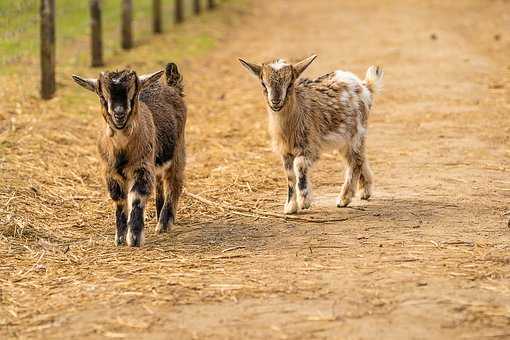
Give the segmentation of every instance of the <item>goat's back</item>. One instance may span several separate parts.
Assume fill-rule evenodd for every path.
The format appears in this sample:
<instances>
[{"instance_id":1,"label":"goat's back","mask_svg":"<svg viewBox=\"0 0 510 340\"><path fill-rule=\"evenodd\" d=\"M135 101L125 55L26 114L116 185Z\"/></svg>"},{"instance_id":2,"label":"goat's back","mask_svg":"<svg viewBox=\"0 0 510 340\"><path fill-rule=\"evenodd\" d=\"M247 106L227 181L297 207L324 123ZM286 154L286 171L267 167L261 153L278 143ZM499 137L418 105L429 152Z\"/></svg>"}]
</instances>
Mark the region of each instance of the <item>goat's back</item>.
<instances>
[{"instance_id":1,"label":"goat's back","mask_svg":"<svg viewBox=\"0 0 510 340\"><path fill-rule=\"evenodd\" d=\"M183 99L177 90L160 82L141 90L140 99L151 111L154 122L156 133L155 139L156 153L156 166L160 166L173 158L176 152L176 148L185 146L180 144L184 143L184 132L186 120L186 107Z\"/></svg>"}]
</instances>

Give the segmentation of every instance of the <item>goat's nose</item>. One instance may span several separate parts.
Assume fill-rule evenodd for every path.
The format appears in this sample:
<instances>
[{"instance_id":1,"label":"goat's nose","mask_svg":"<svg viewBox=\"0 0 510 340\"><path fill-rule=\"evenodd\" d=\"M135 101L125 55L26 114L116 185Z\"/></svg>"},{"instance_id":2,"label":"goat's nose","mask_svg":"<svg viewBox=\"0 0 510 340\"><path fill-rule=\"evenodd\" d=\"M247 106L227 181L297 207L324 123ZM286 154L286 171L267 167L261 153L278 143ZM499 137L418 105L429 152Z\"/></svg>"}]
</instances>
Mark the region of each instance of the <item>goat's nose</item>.
<instances>
[{"instance_id":1,"label":"goat's nose","mask_svg":"<svg viewBox=\"0 0 510 340\"><path fill-rule=\"evenodd\" d=\"M272 100L271 98L271 103L274 105L276 105L280 103L280 100L278 99L273 98Z\"/></svg>"},{"instance_id":2,"label":"goat's nose","mask_svg":"<svg viewBox=\"0 0 510 340\"><path fill-rule=\"evenodd\" d=\"M122 106L117 106L113 108L113 112L115 116L121 116L123 115L125 110L124 109Z\"/></svg>"}]
</instances>

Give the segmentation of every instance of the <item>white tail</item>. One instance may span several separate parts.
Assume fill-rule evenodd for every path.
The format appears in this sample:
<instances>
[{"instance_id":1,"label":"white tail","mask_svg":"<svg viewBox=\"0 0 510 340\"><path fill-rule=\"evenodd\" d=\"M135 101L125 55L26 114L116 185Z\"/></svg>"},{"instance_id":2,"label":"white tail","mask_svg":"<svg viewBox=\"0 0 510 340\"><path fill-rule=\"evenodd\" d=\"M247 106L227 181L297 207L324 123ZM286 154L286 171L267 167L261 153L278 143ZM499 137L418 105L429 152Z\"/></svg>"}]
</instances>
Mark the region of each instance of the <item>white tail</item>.
<instances>
[{"instance_id":1,"label":"white tail","mask_svg":"<svg viewBox=\"0 0 510 340\"><path fill-rule=\"evenodd\" d=\"M382 80L384 73L381 66L370 66L366 72L366 76L364 82L365 84L372 94L376 94L377 93L382 89Z\"/></svg>"}]
</instances>

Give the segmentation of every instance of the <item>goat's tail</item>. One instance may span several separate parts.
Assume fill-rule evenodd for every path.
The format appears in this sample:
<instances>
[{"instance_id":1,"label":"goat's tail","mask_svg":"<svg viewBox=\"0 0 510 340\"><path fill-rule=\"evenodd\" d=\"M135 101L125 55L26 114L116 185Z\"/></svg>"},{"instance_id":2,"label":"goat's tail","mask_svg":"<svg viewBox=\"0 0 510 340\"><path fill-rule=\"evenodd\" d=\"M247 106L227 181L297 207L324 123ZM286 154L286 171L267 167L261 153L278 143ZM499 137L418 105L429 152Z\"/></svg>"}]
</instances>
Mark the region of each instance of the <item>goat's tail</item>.
<instances>
[{"instance_id":1,"label":"goat's tail","mask_svg":"<svg viewBox=\"0 0 510 340\"><path fill-rule=\"evenodd\" d=\"M382 67L378 66L370 66L366 72L366 76L364 82L367 87L372 94L375 94L379 92L382 88L382 81L384 73Z\"/></svg>"},{"instance_id":2,"label":"goat's tail","mask_svg":"<svg viewBox=\"0 0 510 340\"><path fill-rule=\"evenodd\" d=\"M183 78L178 69L177 65L174 63L169 63L166 65L165 72L167 84L167 85L176 89L180 96L184 96L184 87Z\"/></svg>"}]
</instances>

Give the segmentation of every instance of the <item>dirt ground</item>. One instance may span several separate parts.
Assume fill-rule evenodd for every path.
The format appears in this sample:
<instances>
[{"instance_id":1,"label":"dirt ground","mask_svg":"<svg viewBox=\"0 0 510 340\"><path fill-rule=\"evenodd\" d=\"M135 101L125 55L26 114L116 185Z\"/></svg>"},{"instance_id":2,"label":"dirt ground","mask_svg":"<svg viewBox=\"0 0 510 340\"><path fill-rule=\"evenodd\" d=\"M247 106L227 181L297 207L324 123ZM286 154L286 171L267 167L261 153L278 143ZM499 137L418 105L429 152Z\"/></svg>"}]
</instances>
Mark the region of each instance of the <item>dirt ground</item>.
<instances>
[{"instance_id":1,"label":"dirt ground","mask_svg":"<svg viewBox=\"0 0 510 340\"><path fill-rule=\"evenodd\" d=\"M418 1L266 0L230 4L206 18L207 32L216 38L216 46L205 54L177 57L184 73L189 109L187 191L217 203L232 205L241 209L220 208L184 195L176 225L168 235L156 235L152 201L147 216L146 244L141 250L113 246L114 224L113 209L100 178L95 138L101 125L97 99L72 85L68 76L71 71L91 76L99 71L83 67L61 69L60 97L43 104L32 94L24 94L22 89L35 87L36 80L10 79L11 89L2 88L4 110L0 122L0 338L134 338L305 339L510 339L510 123L510 1ZM237 56L258 62L280 56L297 59L315 52L319 57L305 75L313 77L341 67L362 76L370 64L384 65L386 85L369 118L368 156L375 176L375 194L369 202L354 201L350 209L337 209L334 203L343 179L343 163L338 153L325 153L313 171L314 209L299 216L322 223L267 217L257 212L282 212L287 187L279 159L270 149L265 108L259 84L237 63ZM168 33L110 61L110 67L127 65L149 72L165 62L175 37ZM257 209L247 214L242 208Z\"/></svg>"}]
</instances>

